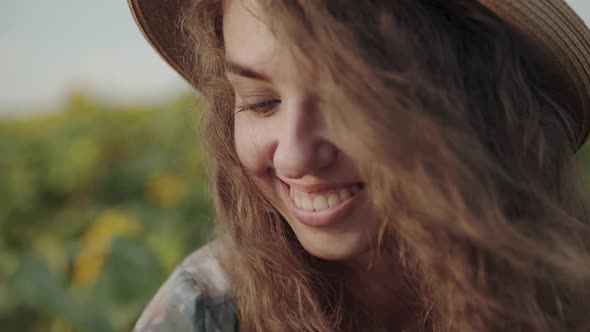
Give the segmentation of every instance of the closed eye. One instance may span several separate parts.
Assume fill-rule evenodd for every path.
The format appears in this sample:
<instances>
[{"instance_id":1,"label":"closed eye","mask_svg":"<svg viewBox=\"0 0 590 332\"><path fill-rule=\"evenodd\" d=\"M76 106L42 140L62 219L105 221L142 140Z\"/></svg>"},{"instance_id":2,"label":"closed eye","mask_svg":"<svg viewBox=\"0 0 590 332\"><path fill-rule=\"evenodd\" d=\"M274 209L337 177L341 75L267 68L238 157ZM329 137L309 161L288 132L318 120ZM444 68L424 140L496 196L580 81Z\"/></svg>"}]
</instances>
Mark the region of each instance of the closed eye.
<instances>
[{"instance_id":1,"label":"closed eye","mask_svg":"<svg viewBox=\"0 0 590 332\"><path fill-rule=\"evenodd\" d=\"M271 99L273 100L268 100L257 103L252 104L248 104L237 108L235 114L243 111L252 111L259 115L267 115L276 108L276 106L280 104L282 100L276 99Z\"/></svg>"}]
</instances>

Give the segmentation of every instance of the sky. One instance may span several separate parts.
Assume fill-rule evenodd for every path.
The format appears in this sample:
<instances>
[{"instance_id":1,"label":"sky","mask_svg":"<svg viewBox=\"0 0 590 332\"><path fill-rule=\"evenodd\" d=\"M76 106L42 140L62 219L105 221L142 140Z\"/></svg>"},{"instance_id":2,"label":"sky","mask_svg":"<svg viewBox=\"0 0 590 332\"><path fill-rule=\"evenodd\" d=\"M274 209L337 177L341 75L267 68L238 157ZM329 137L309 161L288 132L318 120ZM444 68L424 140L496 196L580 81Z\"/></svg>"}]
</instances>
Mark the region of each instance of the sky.
<instances>
[{"instance_id":1,"label":"sky","mask_svg":"<svg viewBox=\"0 0 590 332\"><path fill-rule=\"evenodd\" d=\"M73 91L88 91L101 98L123 103L156 102L172 98L189 90L188 86L159 56L144 39L133 20L125 0L22 0L16 1L0 0L0 115L21 114L57 106ZM590 26L590 0L566 0L579 14Z\"/></svg>"},{"instance_id":2,"label":"sky","mask_svg":"<svg viewBox=\"0 0 590 332\"><path fill-rule=\"evenodd\" d=\"M126 102L151 102L173 97L188 90L188 86L159 56L145 40L133 20L125 0L22 0L16 1L0 0L0 112L25 112L29 109L57 105L72 91L87 90L102 98Z\"/></svg>"}]
</instances>

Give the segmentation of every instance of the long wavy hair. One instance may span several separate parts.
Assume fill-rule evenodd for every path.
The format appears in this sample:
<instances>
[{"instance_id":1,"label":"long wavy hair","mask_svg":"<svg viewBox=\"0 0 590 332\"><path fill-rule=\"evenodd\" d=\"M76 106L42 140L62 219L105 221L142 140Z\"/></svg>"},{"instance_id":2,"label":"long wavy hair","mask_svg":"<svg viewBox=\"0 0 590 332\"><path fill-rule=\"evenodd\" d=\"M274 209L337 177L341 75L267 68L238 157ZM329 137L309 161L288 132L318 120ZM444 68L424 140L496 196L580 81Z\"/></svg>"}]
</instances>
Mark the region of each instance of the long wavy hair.
<instances>
[{"instance_id":1,"label":"long wavy hair","mask_svg":"<svg viewBox=\"0 0 590 332\"><path fill-rule=\"evenodd\" d=\"M383 223L376 240L378 255L397 262L402 273L381 278L384 288L400 279L408 295L406 305L412 308L412 324L405 326L410 331L590 331L590 307L589 206L575 155L573 124L567 114L568 102L553 91L543 75L549 69L542 54L522 36L475 0L412 0L366 1L258 0L263 19L278 40L291 50L307 79L314 80L326 115L335 128L345 128L364 149L360 167L370 198ZM225 68L222 29L222 0L193 0L184 11L182 22L188 43L187 61L194 69L194 82L207 104L200 136L211 158L211 182L219 233L228 249L227 267L234 289L242 331L368 331L388 327L346 292L345 281L326 267L334 263L315 258L302 248L289 226L244 171L235 152L233 133L234 94L224 75Z\"/></svg>"}]
</instances>

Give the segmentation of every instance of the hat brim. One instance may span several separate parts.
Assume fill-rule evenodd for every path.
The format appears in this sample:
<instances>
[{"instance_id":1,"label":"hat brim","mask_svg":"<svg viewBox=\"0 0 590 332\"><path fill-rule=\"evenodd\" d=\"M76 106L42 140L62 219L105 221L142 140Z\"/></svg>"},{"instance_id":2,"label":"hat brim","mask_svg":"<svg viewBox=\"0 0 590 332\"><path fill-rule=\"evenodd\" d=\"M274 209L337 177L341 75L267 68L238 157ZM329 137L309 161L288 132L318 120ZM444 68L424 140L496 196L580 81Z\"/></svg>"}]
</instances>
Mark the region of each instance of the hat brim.
<instances>
[{"instance_id":1,"label":"hat brim","mask_svg":"<svg viewBox=\"0 0 590 332\"><path fill-rule=\"evenodd\" d=\"M186 61L186 45L180 25L180 16L181 10L187 5L187 0L128 0L128 4L135 21L146 39L163 59L188 82L194 85Z\"/></svg>"},{"instance_id":2,"label":"hat brim","mask_svg":"<svg viewBox=\"0 0 590 332\"><path fill-rule=\"evenodd\" d=\"M555 98L567 105L570 119L565 119L571 128L575 145L578 149L587 141L590 131L590 31L583 21L564 0L476 0L504 21L528 37L548 61L556 65L551 68L542 68L546 78L546 83ZM134 19L147 40L169 65L177 71L183 78L194 86L186 60L185 44L180 24L180 13L189 0L128 0Z\"/></svg>"}]
</instances>

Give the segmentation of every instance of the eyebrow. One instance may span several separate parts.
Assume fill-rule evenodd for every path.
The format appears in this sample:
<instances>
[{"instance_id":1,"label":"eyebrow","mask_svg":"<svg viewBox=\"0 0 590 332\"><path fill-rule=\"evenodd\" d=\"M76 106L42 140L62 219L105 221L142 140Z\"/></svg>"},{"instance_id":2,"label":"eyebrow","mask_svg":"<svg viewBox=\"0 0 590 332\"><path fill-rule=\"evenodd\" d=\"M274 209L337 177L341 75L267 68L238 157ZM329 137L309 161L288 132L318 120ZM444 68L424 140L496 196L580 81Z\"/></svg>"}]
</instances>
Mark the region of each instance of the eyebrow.
<instances>
[{"instance_id":1,"label":"eyebrow","mask_svg":"<svg viewBox=\"0 0 590 332\"><path fill-rule=\"evenodd\" d=\"M269 77L246 66L237 63L229 59L225 59L226 70L234 74L244 77L248 78L267 82L271 81Z\"/></svg>"}]
</instances>

